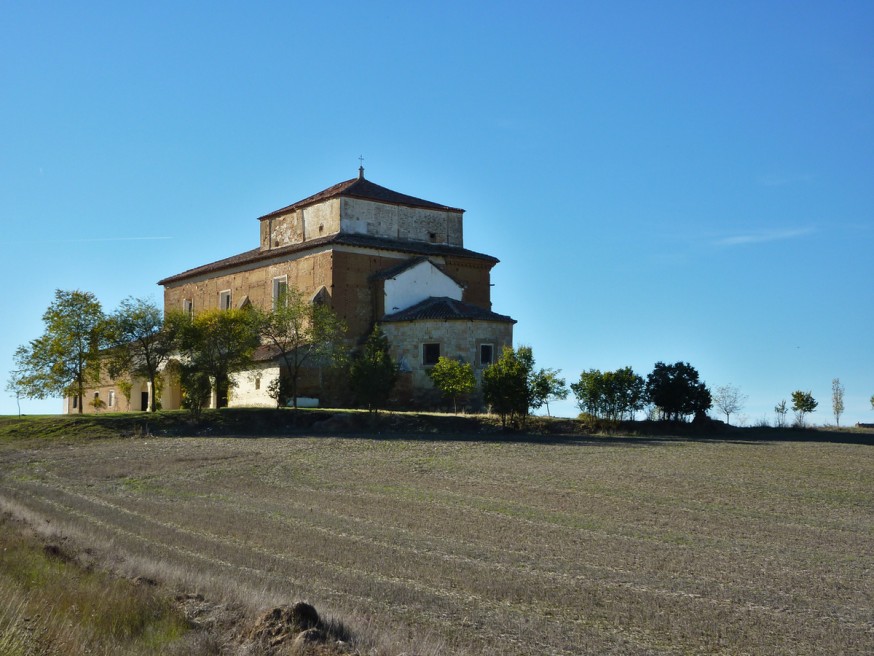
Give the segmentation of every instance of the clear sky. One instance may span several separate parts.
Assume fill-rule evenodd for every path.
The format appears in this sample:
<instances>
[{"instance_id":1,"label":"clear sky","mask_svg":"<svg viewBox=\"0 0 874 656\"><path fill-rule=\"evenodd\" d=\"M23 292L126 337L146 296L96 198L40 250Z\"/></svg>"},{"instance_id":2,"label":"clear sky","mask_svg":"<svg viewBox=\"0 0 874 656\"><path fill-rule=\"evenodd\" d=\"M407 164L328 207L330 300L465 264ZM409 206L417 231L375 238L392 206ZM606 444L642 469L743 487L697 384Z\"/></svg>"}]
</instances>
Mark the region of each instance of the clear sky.
<instances>
[{"instance_id":1,"label":"clear sky","mask_svg":"<svg viewBox=\"0 0 874 656\"><path fill-rule=\"evenodd\" d=\"M561 368L570 383L585 369L631 366L644 377L657 361L689 361L710 387L733 383L750 397L742 413L750 423L773 418L773 406L797 389L810 390L820 403L812 422L831 423L831 379L839 376L846 389L844 423L874 420L869 401L874 386L874 2L859 2L361 2L4 2L0 11L0 273L5 282L0 324L0 372L5 382L15 348L42 333L41 317L56 288L92 291L110 311L127 295L163 297L157 279L258 246L257 217L356 175L362 154L368 179L397 191L465 209L465 246L502 259L493 271L493 309L517 318L516 343L532 345L538 366ZM59 412L61 402L22 401L23 412ZM16 413L15 399L0 393L0 414ZM577 413L570 400L553 409L568 416Z\"/></svg>"}]
</instances>

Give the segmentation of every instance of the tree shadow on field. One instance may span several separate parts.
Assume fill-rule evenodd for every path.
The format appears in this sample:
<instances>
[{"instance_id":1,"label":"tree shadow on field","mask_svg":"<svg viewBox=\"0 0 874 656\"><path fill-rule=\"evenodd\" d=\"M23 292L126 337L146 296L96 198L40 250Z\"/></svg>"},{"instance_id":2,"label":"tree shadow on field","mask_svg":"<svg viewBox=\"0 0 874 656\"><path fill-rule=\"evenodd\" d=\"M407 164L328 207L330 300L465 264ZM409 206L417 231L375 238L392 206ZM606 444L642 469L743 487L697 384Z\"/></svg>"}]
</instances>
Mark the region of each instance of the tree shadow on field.
<instances>
[{"instance_id":1,"label":"tree shadow on field","mask_svg":"<svg viewBox=\"0 0 874 656\"><path fill-rule=\"evenodd\" d=\"M199 421L163 434L191 437L223 436L243 439L265 437L301 438L322 437L359 440L441 442L481 442L567 446L620 446L625 447L666 446L690 442L759 445L777 442L809 442L874 445L874 430L851 428L846 429L748 428L731 427L717 421L709 421L702 424L679 422L624 422L611 425L608 432L592 432L577 420L554 418L532 417L526 430L504 430L493 416L395 412L372 413L344 410L304 409L240 409L206 411Z\"/></svg>"},{"instance_id":2,"label":"tree shadow on field","mask_svg":"<svg viewBox=\"0 0 874 656\"><path fill-rule=\"evenodd\" d=\"M363 440L439 442L479 442L568 446L620 446L624 447L665 446L692 442L758 445L779 442L799 442L874 445L874 428L736 428L717 421L699 423L669 422L615 422L592 426L573 419L530 417L525 430L504 430L494 416L401 412L381 412L377 414L351 410L305 409L228 408L219 410L205 410L198 418L185 411L166 411L154 413L127 413L75 416L0 418L0 439L104 439L162 437L285 438L289 439L320 437Z\"/></svg>"}]
</instances>

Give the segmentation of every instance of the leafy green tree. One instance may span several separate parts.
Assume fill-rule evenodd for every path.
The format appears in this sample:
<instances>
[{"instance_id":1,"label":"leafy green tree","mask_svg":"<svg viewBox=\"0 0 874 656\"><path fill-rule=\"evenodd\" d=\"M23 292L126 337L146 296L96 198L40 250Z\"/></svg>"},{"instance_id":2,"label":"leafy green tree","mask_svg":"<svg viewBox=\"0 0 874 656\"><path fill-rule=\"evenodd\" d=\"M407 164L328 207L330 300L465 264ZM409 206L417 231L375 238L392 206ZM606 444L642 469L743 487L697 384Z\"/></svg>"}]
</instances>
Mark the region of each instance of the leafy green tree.
<instances>
[{"instance_id":1,"label":"leafy green tree","mask_svg":"<svg viewBox=\"0 0 874 656\"><path fill-rule=\"evenodd\" d=\"M787 402L784 398L774 408L777 420L776 422L778 428L783 428L786 424L786 416L788 412L788 407Z\"/></svg>"},{"instance_id":2,"label":"leafy green tree","mask_svg":"<svg viewBox=\"0 0 874 656\"><path fill-rule=\"evenodd\" d=\"M531 347L519 347L518 351L506 345L499 359L482 372L482 385L484 400L501 418L502 427L506 427L508 418L513 425L525 424L532 398L529 382L534 363Z\"/></svg>"},{"instance_id":3,"label":"leafy green tree","mask_svg":"<svg viewBox=\"0 0 874 656\"><path fill-rule=\"evenodd\" d=\"M577 399L577 404L581 411L602 419L619 420L633 417L635 413L643 408L645 397L645 385L643 379L628 366L614 371L602 372L596 369L582 372L579 381L570 385Z\"/></svg>"},{"instance_id":4,"label":"leafy green tree","mask_svg":"<svg viewBox=\"0 0 874 656\"><path fill-rule=\"evenodd\" d=\"M844 411L844 395L845 389L838 377L832 380L832 407L836 422L836 426L839 426L840 417Z\"/></svg>"},{"instance_id":5,"label":"leafy green tree","mask_svg":"<svg viewBox=\"0 0 874 656\"><path fill-rule=\"evenodd\" d=\"M649 399L660 411L663 418L670 420L678 420L692 414L698 416L706 412L712 405L711 395L705 384L699 380L699 375L696 369L687 363L680 362L670 365L657 361L652 372L647 376L646 393Z\"/></svg>"},{"instance_id":6,"label":"leafy green tree","mask_svg":"<svg viewBox=\"0 0 874 656\"><path fill-rule=\"evenodd\" d=\"M18 347L14 355L15 367L11 383L19 395L28 398L76 395L79 414L83 412L83 396L86 383L99 378L100 362L100 352L105 340L105 318L99 301L89 292L56 290L53 301L42 317L45 327L44 334L27 345Z\"/></svg>"},{"instance_id":7,"label":"leafy green tree","mask_svg":"<svg viewBox=\"0 0 874 656\"><path fill-rule=\"evenodd\" d=\"M871 399L870 397L870 403L873 411L874 409L874 395L872 395Z\"/></svg>"},{"instance_id":8,"label":"leafy green tree","mask_svg":"<svg viewBox=\"0 0 874 656\"><path fill-rule=\"evenodd\" d=\"M630 366L605 373L605 386L608 391L606 407L610 418L620 420L627 418L632 420L636 412L644 408L645 400L645 383L642 377L635 373Z\"/></svg>"},{"instance_id":9,"label":"leafy green tree","mask_svg":"<svg viewBox=\"0 0 874 656\"><path fill-rule=\"evenodd\" d=\"M150 382L152 391L149 408L153 412L157 409L158 385L156 379L161 368L168 362L176 347L176 338L175 323L165 324L162 311L153 300L130 298L123 299L116 311L110 315L107 322L108 328L109 355L108 366L109 374L114 378L125 373L136 378L145 378ZM130 388L126 394L129 402Z\"/></svg>"},{"instance_id":10,"label":"leafy green tree","mask_svg":"<svg viewBox=\"0 0 874 656\"><path fill-rule=\"evenodd\" d=\"M597 369L591 369L581 373L579 381L570 385L570 387L576 398L579 409L583 412L595 417L603 417L604 399L603 388L603 380L601 371Z\"/></svg>"},{"instance_id":11,"label":"leafy green tree","mask_svg":"<svg viewBox=\"0 0 874 656\"><path fill-rule=\"evenodd\" d=\"M469 394L476 389L476 380L473 369L470 363L463 363L457 360L440 356L437 362L427 373L444 398L452 399L454 412L457 415L457 404L458 398Z\"/></svg>"},{"instance_id":12,"label":"leafy green tree","mask_svg":"<svg viewBox=\"0 0 874 656\"><path fill-rule=\"evenodd\" d=\"M713 396L713 404L716 409L726 416L726 424L730 424L730 415L739 412L743 407L748 397L742 393L738 388L732 385L726 385L715 388Z\"/></svg>"},{"instance_id":13,"label":"leafy green tree","mask_svg":"<svg viewBox=\"0 0 874 656\"><path fill-rule=\"evenodd\" d=\"M388 338L384 334L379 326L375 326L367 340L362 351L353 359L350 371L350 384L353 392L359 403L366 406L370 412L378 412L378 409L385 406L398 378L398 367L391 357Z\"/></svg>"},{"instance_id":14,"label":"leafy green tree","mask_svg":"<svg viewBox=\"0 0 874 656\"><path fill-rule=\"evenodd\" d=\"M197 365L188 362L180 365L179 372L179 378L182 389L182 407L190 411L195 417L199 417L204 407L209 403L212 387L209 375L198 369Z\"/></svg>"},{"instance_id":15,"label":"leafy green tree","mask_svg":"<svg viewBox=\"0 0 874 656\"><path fill-rule=\"evenodd\" d=\"M259 333L263 342L271 346L277 356L283 360L287 377L274 389L278 403L282 404L286 395L290 397L297 409L298 385L301 371L305 364L312 363L329 366L341 366L346 358L345 341L347 326L328 305L317 303L310 303L297 290L289 289L280 296L271 312L255 311Z\"/></svg>"},{"instance_id":16,"label":"leafy green tree","mask_svg":"<svg viewBox=\"0 0 874 656\"><path fill-rule=\"evenodd\" d=\"M208 310L191 317L184 313L174 313L167 318L172 330L178 334L177 342L182 359L181 380L188 396L193 395L189 386L194 382L201 391L204 381L197 376L207 376L215 390L218 408L226 405L231 381L229 375L245 368L250 364L253 351L259 344L258 326L254 315L247 309L229 309L225 310Z\"/></svg>"},{"instance_id":17,"label":"leafy green tree","mask_svg":"<svg viewBox=\"0 0 874 656\"><path fill-rule=\"evenodd\" d=\"M532 373L529 382L531 390L531 407L536 409L545 405L546 407L548 416L551 416L549 405L549 400L561 400L566 399L569 393L565 379L558 376L561 371L560 369L542 369Z\"/></svg>"},{"instance_id":18,"label":"leafy green tree","mask_svg":"<svg viewBox=\"0 0 874 656\"><path fill-rule=\"evenodd\" d=\"M814 412L819 403L813 397L811 392L806 392L799 390L793 392L791 396L792 400L792 408L795 413L798 427L804 427L804 422L806 414Z\"/></svg>"}]
</instances>

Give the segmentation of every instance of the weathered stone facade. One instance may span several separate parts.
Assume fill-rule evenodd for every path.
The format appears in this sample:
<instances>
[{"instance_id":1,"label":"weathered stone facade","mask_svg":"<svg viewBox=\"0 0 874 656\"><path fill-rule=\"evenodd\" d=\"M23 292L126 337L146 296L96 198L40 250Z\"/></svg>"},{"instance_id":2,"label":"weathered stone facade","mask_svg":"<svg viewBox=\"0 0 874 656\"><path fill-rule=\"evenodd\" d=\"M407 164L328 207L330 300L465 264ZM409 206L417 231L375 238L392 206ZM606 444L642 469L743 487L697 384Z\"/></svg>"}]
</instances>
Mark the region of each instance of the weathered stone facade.
<instances>
[{"instance_id":1,"label":"weathered stone facade","mask_svg":"<svg viewBox=\"0 0 874 656\"><path fill-rule=\"evenodd\" d=\"M328 303L349 328L350 348L362 343L376 324L382 324L391 342L393 355L401 365L403 380L397 400L400 404L433 402L434 393L422 352L423 344L430 344L429 354L439 345L440 354L473 363L478 376L483 366L481 345L489 343L497 354L504 345L512 345L512 318L491 312L490 272L498 259L466 249L463 243L463 210L397 193L366 180L361 169L358 178L344 182L260 218L260 243L255 249L163 279L165 311L200 312L204 310L245 307L271 308L282 284L306 297ZM280 372L277 361L259 362L251 371L237 374L229 405L273 405L266 388ZM328 381L320 370L308 370L301 376L300 394L320 398L325 402L341 402L340 381ZM163 386L162 407L179 407L180 392L171 382ZM131 395L130 410L142 407L141 396ZM409 311L423 303L427 306L422 317ZM100 387L101 398L111 387ZM441 303L429 303L429 299L446 299Z\"/></svg>"},{"instance_id":2,"label":"weathered stone facade","mask_svg":"<svg viewBox=\"0 0 874 656\"><path fill-rule=\"evenodd\" d=\"M446 319L421 319L410 321L387 321L382 324L382 329L390 341L392 357L399 363L401 375L409 379L405 384L409 389L409 400L416 405L430 405L438 402L439 398L428 375L429 364L425 360L425 345L436 345L440 355L455 358L472 365L478 384L482 379L482 372L501 352L504 346L512 346L512 323L505 321L479 321L467 319L454 320ZM491 346L489 360L483 363L482 346Z\"/></svg>"}]
</instances>

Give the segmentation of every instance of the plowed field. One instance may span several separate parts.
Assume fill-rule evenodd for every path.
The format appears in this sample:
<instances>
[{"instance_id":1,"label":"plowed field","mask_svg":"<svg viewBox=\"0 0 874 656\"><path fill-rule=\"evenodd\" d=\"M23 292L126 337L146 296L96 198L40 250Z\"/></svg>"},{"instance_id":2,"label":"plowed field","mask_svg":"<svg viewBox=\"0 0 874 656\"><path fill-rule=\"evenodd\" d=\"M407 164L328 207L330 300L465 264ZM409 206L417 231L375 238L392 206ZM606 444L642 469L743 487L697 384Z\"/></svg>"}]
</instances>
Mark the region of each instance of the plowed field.
<instances>
[{"instance_id":1,"label":"plowed field","mask_svg":"<svg viewBox=\"0 0 874 656\"><path fill-rule=\"evenodd\" d=\"M163 438L0 444L0 503L36 523L44 519L85 547L157 578L245 600L253 607L304 598L345 621L350 628L382 645L382 653L455 654L874 654L874 447L849 444L622 439L499 441L397 437Z\"/></svg>"}]
</instances>

